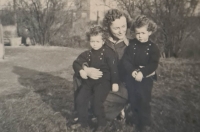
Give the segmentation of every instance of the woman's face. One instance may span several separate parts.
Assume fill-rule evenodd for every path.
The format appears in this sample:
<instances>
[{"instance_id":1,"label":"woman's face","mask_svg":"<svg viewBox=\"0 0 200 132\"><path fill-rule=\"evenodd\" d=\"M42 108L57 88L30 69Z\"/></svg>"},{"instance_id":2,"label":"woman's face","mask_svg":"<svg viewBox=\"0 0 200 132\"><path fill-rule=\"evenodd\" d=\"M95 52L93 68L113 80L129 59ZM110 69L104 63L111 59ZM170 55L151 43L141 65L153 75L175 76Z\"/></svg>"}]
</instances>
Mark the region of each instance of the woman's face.
<instances>
[{"instance_id":1,"label":"woman's face","mask_svg":"<svg viewBox=\"0 0 200 132\"><path fill-rule=\"evenodd\" d=\"M123 39L125 37L127 29L127 24L126 17L123 16L121 17L118 19L117 19L111 23L110 28L110 32L111 30L112 35L118 39Z\"/></svg>"}]
</instances>

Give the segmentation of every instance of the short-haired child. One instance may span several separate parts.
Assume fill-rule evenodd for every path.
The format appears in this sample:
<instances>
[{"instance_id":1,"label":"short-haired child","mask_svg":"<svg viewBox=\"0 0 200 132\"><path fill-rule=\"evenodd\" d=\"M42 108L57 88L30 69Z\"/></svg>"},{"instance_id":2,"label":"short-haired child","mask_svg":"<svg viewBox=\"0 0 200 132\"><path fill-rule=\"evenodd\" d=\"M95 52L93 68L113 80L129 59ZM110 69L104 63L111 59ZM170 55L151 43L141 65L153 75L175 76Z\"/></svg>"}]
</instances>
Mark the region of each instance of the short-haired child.
<instances>
[{"instance_id":1,"label":"short-haired child","mask_svg":"<svg viewBox=\"0 0 200 132\"><path fill-rule=\"evenodd\" d=\"M94 113L97 118L98 127L97 127L96 131L102 131L106 126L106 122L103 104L112 86L112 91L118 91L119 87L118 85L119 79L118 75L117 58L114 52L106 45L104 45L106 35L105 34L103 28L97 25L90 28L90 30L88 34L88 38L90 45L92 49L84 52L80 54L76 60L74 61L73 66L75 73L75 74L80 75L83 80L83 82L79 92L76 100L78 116L78 121L82 127L87 127L88 125L88 104L90 100L91 96L94 96L93 101ZM88 77L86 72L82 69L84 65L88 65L87 66L96 68L103 72L103 76L99 79L95 80Z\"/></svg>"},{"instance_id":2,"label":"short-haired child","mask_svg":"<svg viewBox=\"0 0 200 132\"><path fill-rule=\"evenodd\" d=\"M145 16L141 15L136 18L136 19L133 24L131 29L135 32L135 39L130 40L129 46L127 48L123 57L123 64L128 74L126 79L126 83L128 92L129 100L131 108L133 114L132 123L136 126L137 130L142 131L145 129L150 128L151 124L151 108L150 104L151 100L151 95L153 86L153 82L156 78L156 74L155 72L157 68L159 63L160 53L158 48L157 45L152 42L149 38L156 30L157 26L154 22Z\"/></svg>"}]
</instances>

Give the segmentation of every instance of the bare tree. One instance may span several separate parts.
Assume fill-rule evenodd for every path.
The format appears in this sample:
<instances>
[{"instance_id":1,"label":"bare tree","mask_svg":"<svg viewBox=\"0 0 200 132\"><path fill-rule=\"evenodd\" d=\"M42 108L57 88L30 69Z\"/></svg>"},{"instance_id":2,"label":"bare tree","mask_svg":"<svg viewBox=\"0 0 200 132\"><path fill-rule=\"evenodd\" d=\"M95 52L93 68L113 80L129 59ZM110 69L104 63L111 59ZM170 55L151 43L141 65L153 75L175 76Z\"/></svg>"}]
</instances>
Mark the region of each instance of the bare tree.
<instances>
[{"instance_id":1,"label":"bare tree","mask_svg":"<svg viewBox=\"0 0 200 132\"><path fill-rule=\"evenodd\" d=\"M67 30L72 27L70 25L72 21L72 14L70 14L68 8L67 10L65 4L66 6L65 0L19 0L18 5L18 11L19 9L18 15L20 15L18 21L24 26L29 29L30 33L32 33L32 36L36 42L41 44L43 45L48 44L51 40L58 32L64 28L67 28L64 30Z\"/></svg>"},{"instance_id":2,"label":"bare tree","mask_svg":"<svg viewBox=\"0 0 200 132\"><path fill-rule=\"evenodd\" d=\"M135 17L136 5L137 2L133 0L115 0L118 4L119 7L123 10L127 11L128 13L132 18Z\"/></svg>"},{"instance_id":3,"label":"bare tree","mask_svg":"<svg viewBox=\"0 0 200 132\"><path fill-rule=\"evenodd\" d=\"M158 31L156 35L157 36L155 40L160 45L163 56L170 57L178 57L179 54L184 46L184 42L195 30L198 23L194 17L194 12L198 4L199 0L149 0L151 1L143 0L115 0L120 3L119 6L123 9L125 10L133 17L138 14L144 14L151 18L157 23L159 27Z\"/></svg>"}]
</instances>

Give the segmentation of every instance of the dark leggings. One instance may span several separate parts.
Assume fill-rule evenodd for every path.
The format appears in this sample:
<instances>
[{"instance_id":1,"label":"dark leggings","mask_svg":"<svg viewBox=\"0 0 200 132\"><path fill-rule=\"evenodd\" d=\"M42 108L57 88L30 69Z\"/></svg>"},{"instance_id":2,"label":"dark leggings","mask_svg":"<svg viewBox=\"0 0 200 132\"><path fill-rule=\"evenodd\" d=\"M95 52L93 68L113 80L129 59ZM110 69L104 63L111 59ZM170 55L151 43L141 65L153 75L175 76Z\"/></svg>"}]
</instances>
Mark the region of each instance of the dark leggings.
<instances>
[{"instance_id":1,"label":"dark leggings","mask_svg":"<svg viewBox=\"0 0 200 132\"><path fill-rule=\"evenodd\" d=\"M127 80L127 87L129 99L129 101L131 105L131 109L133 113L133 123L141 127L146 126L150 126L151 124L151 108L150 104L151 100L151 95L153 84L153 80L151 77L147 78L142 78L144 79L140 82L135 81L135 80L131 75Z\"/></svg>"},{"instance_id":2,"label":"dark leggings","mask_svg":"<svg viewBox=\"0 0 200 132\"><path fill-rule=\"evenodd\" d=\"M120 112L125 106L127 103L128 98L127 89L126 89L124 84L122 83L120 83L119 86L119 90L118 92L114 92L110 91L107 97L105 102L104 102L106 118L109 120L111 120L115 119ZM81 78L74 75L73 79L74 89L74 110L77 111L77 104L76 100L79 93L81 89L81 87L80 87L82 84L83 83ZM89 105L90 111L95 111L92 109L90 108L92 106L90 104L90 106ZM93 96L91 99L91 102L93 102ZM111 86L110 89L111 91Z\"/></svg>"},{"instance_id":3,"label":"dark leggings","mask_svg":"<svg viewBox=\"0 0 200 132\"><path fill-rule=\"evenodd\" d=\"M106 99L106 98L109 93L111 86L110 82L108 81L103 81L100 83L94 84L86 83L88 84L84 83L83 84L78 94L76 102L77 104L77 108L79 120L82 125L86 125L88 121L88 105L91 99L92 94L94 96L93 101L94 113L97 118L98 122L98 125L102 125L102 126L106 124L104 108L103 104Z\"/></svg>"}]
</instances>

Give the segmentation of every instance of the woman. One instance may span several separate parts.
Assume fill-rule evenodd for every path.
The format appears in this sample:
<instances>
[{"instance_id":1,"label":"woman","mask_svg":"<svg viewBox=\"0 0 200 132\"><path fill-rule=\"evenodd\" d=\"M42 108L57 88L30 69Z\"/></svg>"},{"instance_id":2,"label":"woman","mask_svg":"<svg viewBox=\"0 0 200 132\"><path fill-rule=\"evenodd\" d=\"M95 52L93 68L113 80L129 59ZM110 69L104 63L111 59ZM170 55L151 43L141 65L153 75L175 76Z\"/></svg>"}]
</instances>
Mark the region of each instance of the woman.
<instances>
[{"instance_id":1,"label":"woman","mask_svg":"<svg viewBox=\"0 0 200 132\"><path fill-rule=\"evenodd\" d=\"M115 118L120 112L123 109L127 102L127 92L123 82L124 82L125 76L125 71L122 65L121 59L124 53L125 48L128 46L128 40L126 37L127 28L131 27L130 26L130 21L129 17L125 14L116 9L111 9L106 13L103 21L103 25L106 29L108 33L109 36L105 43L106 44L113 50L114 50L119 60L118 61L118 65L120 80L119 91L117 92L110 92L104 104L105 108L106 117L111 120ZM92 67L88 67L86 63L83 67L84 70L90 78L94 79L98 79L102 77L102 72L98 69ZM76 76L74 79L75 88L78 88L79 84L81 83L79 79ZM75 97L76 99L77 92L80 90L76 89L75 93Z\"/></svg>"}]
</instances>

